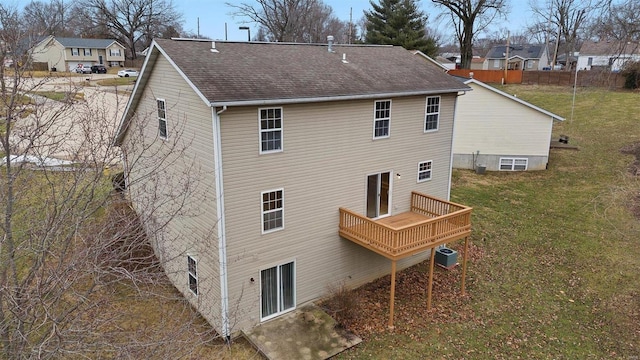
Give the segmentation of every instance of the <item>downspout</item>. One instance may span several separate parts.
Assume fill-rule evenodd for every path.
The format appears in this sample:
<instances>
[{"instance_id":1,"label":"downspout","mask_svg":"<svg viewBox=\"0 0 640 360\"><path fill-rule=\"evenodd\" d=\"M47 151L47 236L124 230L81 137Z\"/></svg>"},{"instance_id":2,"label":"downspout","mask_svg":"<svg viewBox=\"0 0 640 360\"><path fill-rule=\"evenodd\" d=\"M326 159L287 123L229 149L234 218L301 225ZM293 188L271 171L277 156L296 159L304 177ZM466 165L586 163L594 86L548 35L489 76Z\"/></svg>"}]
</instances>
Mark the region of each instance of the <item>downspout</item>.
<instances>
[{"instance_id":1,"label":"downspout","mask_svg":"<svg viewBox=\"0 0 640 360\"><path fill-rule=\"evenodd\" d=\"M217 225L218 245L219 275L221 295L220 304L221 302L222 336L228 341L230 341L230 332L229 309L228 303L229 301L227 275L226 243L225 220L225 211L223 195L223 174L221 148L220 115L227 110L227 106L223 106L222 109L216 112L216 108L212 106L212 119L214 154L215 191L216 195L216 207L219 221Z\"/></svg>"},{"instance_id":2,"label":"downspout","mask_svg":"<svg viewBox=\"0 0 640 360\"><path fill-rule=\"evenodd\" d=\"M453 118L454 120L452 129L450 146L451 152L450 159L449 174L447 194L446 201L450 201L451 188L452 182L452 171L453 167L454 147L454 140L456 120L457 107L458 97L466 94L466 92L458 92L455 99L454 105Z\"/></svg>"}]
</instances>

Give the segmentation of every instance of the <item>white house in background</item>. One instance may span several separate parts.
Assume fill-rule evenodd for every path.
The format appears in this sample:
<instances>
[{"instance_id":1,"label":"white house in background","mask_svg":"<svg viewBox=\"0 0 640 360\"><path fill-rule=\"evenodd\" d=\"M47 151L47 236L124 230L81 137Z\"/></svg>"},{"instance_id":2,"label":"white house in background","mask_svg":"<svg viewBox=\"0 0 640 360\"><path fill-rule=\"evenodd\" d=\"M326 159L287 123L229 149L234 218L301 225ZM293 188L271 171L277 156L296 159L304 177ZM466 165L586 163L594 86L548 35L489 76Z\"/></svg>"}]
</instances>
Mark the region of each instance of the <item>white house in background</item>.
<instances>
[{"instance_id":1,"label":"white house in background","mask_svg":"<svg viewBox=\"0 0 640 360\"><path fill-rule=\"evenodd\" d=\"M491 171L509 171L542 170L547 168L553 121L563 121L564 118L501 91L474 79L461 79L464 83L474 89L458 99L455 121L453 156L453 168L474 169L478 166L484 166Z\"/></svg>"},{"instance_id":2,"label":"white house in background","mask_svg":"<svg viewBox=\"0 0 640 360\"><path fill-rule=\"evenodd\" d=\"M585 41L580 50L578 60L578 69L584 69L589 70L597 68L606 69L615 72L620 71L627 61L640 61L640 43L636 42L604 41Z\"/></svg>"}]
</instances>

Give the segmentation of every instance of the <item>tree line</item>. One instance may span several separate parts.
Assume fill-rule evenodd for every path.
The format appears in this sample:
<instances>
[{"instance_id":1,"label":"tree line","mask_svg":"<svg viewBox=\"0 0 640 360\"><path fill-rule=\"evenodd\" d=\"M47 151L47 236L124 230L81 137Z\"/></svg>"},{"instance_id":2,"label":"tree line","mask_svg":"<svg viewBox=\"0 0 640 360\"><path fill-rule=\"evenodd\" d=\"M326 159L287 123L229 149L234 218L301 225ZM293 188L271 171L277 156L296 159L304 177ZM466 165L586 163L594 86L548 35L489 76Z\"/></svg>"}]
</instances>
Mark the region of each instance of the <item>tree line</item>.
<instances>
[{"instance_id":1,"label":"tree line","mask_svg":"<svg viewBox=\"0 0 640 360\"><path fill-rule=\"evenodd\" d=\"M253 37L253 41L268 41L318 43L326 41L327 35L333 35L337 43L358 43L399 45L412 50L419 50L434 57L441 47L449 45L461 54L461 68L469 68L474 54L475 50L495 44L504 44L508 36L513 37L511 43L547 43L553 53L568 56L579 49L582 41L590 39L637 41L640 33L640 3L636 0L530 0L527 5L509 0L429 0L437 11L434 15L423 13L420 0L370 0L370 9L347 20L338 18L331 7L320 0L258 0L250 2L226 2L231 14L257 26L258 30ZM18 12L24 34L96 38L114 38L126 47L128 59L136 59L141 50L149 46L153 38L199 37L183 28L184 21L173 0L52 0L48 2L33 0ZM507 26L496 25L507 22L510 13L531 13L530 19L525 26L509 33ZM3 5L5 12L12 10Z\"/></svg>"}]
</instances>

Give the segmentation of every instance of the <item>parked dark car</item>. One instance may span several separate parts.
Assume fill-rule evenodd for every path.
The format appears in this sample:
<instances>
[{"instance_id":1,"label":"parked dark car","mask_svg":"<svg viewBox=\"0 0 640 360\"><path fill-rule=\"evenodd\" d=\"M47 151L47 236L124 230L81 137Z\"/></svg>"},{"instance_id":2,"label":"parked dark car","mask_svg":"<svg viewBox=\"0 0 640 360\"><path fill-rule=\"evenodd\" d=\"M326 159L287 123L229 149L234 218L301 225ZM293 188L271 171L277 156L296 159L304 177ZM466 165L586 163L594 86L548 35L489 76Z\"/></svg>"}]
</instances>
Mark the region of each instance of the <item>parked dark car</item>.
<instances>
[{"instance_id":1,"label":"parked dark car","mask_svg":"<svg viewBox=\"0 0 640 360\"><path fill-rule=\"evenodd\" d=\"M101 73L106 74L107 72L107 68L103 65L94 65L92 66L91 67L91 72L94 73Z\"/></svg>"}]
</instances>

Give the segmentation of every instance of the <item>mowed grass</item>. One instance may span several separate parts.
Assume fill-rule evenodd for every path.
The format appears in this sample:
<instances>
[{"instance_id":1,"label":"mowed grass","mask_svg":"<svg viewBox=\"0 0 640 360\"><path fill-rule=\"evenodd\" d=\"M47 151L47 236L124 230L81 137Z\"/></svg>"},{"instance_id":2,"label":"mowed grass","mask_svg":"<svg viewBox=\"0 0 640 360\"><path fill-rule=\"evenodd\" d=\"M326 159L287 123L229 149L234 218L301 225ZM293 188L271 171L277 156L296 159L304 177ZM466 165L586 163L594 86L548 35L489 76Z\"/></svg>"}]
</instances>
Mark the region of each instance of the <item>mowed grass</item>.
<instances>
[{"instance_id":1,"label":"mowed grass","mask_svg":"<svg viewBox=\"0 0 640 360\"><path fill-rule=\"evenodd\" d=\"M640 200L640 178L628 172L636 158L619 152L623 147L640 141L640 93L581 88L577 91L573 119L571 113L573 92L571 88L524 86L507 86L500 89L567 118L566 122L554 124L554 140L561 134L568 135L570 144L579 146L579 150L551 150L548 171L524 173L497 172L478 175L470 171L453 171L452 201L472 206L473 248L482 256L473 256L468 269L467 296L456 304L441 304L443 297L434 297L435 313L448 306L455 306L450 321L423 320L414 327L401 323L405 316L396 312L397 328L410 327L409 333L388 330L368 337L362 344L339 355L337 359L421 359L436 358L459 359L632 359L640 357L640 219L633 216L633 206ZM396 293L397 302L403 302L403 293ZM446 276L441 270L435 276Z\"/></svg>"}]
</instances>

